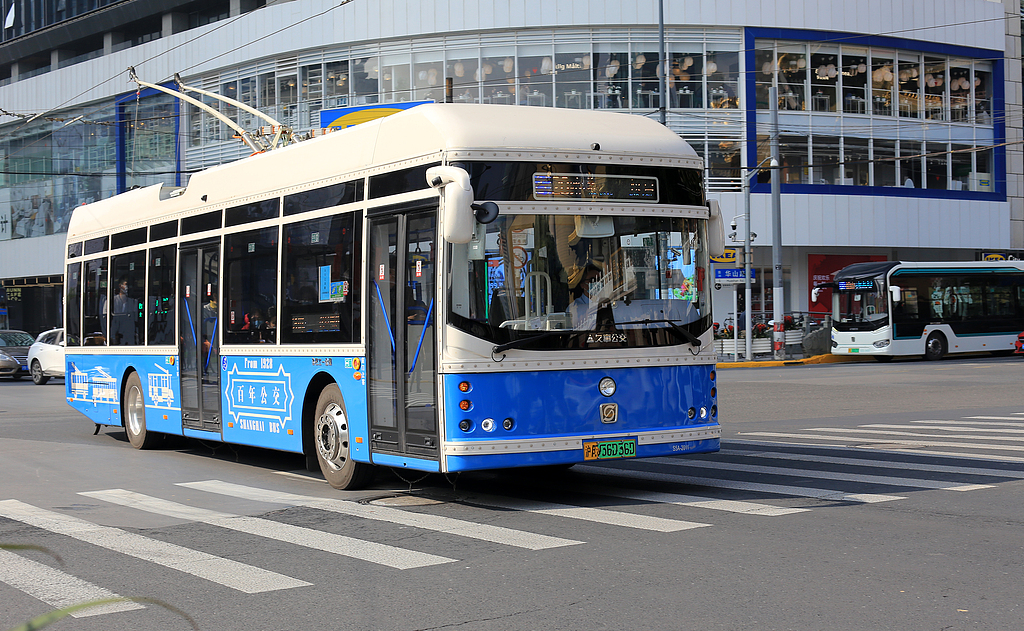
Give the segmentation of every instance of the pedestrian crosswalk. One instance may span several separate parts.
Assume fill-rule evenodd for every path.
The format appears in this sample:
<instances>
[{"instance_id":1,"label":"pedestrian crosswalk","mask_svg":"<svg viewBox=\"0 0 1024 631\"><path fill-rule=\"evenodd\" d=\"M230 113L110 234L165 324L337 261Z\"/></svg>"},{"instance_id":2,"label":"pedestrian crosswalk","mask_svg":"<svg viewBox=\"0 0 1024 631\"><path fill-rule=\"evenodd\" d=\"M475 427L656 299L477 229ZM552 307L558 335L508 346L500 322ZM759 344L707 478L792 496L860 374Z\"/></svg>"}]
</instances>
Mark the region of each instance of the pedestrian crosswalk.
<instances>
[{"instance_id":1,"label":"pedestrian crosswalk","mask_svg":"<svg viewBox=\"0 0 1024 631\"><path fill-rule=\"evenodd\" d=\"M891 451L906 451L920 454L938 456L973 457L1010 462L1024 462L1024 411L1001 416L966 416L959 418L933 419L919 419L900 424L888 423L871 423L850 427L814 427L793 431L762 431L740 432L740 438L773 444L777 443L825 446L854 446Z\"/></svg>"},{"instance_id":2,"label":"pedestrian crosswalk","mask_svg":"<svg viewBox=\"0 0 1024 631\"><path fill-rule=\"evenodd\" d=\"M242 561L217 553L224 533L244 535L271 545L298 547L303 555L318 555L382 572L429 572L497 550L528 556L562 548L603 545L626 534L665 543L712 528L729 528L763 519L800 519L800 515L839 502L851 507L904 500L923 491L983 492L1004 483L1024 479L1022 468L999 458L920 456L921 451L869 450L831 446L837 433L820 428L791 433L750 432L737 441L724 441L721 453L695 457L671 457L580 465L556 481L524 478L506 486L490 477L463 484L457 492L440 484L433 491L448 500L428 506L396 506L331 497L328 490L315 495L218 480L183 480L146 493L122 487L78 493L111 509L142 512L207 527L202 542L152 536L82 519L58 508L33 505L27 498L0 499L0 540L8 528L37 529L58 546L63 538L188 577L244 595L312 587L321 578L294 566L274 567L278 555L251 550ZM53 608L90 600L112 601L105 606L81 611L78 615L120 614L146 605L119 598L116 585L101 571L80 577L24 553L0 550L0 582ZM864 441L874 431L970 435L969 427L1024 430L1023 415L925 421L896 426L873 424L846 431ZM752 434L807 435L820 441L778 442L748 440ZM224 511L227 499L252 508L259 516ZM329 519L290 523L289 510L297 515L328 514ZM294 480L283 479L280 486L296 488ZM887 447L894 440L885 433ZM1009 431L999 439L1015 437Z\"/></svg>"}]
</instances>

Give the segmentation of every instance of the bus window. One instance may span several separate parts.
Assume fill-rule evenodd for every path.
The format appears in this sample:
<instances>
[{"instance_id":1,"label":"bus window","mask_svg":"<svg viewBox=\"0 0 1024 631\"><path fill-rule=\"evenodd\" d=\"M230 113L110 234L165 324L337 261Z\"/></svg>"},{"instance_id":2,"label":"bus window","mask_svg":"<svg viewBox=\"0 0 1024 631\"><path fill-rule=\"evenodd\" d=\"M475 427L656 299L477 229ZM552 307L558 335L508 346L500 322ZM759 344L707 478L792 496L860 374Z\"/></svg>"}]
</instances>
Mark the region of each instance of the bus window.
<instances>
[{"instance_id":1,"label":"bus window","mask_svg":"<svg viewBox=\"0 0 1024 631\"><path fill-rule=\"evenodd\" d=\"M175 307L174 288L175 274L176 246L169 245L150 249L149 272L149 290L147 298L149 306L148 327L148 344L153 345L174 345L178 343L174 338L175 319L174 311Z\"/></svg>"},{"instance_id":2,"label":"bus window","mask_svg":"<svg viewBox=\"0 0 1024 631\"><path fill-rule=\"evenodd\" d=\"M144 322L142 306L145 289L145 263L146 255L144 251L140 251L112 257L111 268L111 295L109 300L110 308L110 332L109 341L111 345L144 345Z\"/></svg>"},{"instance_id":3,"label":"bus window","mask_svg":"<svg viewBox=\"0 0 1024 631\"><path fill-rule=\"evenodd\" d=\"M76 346L80 341L80 330L82 312L81 263L72 263L67 266L66 287L67 294L66 305L66 329L68 344L71 345L73 339Z\"/></svg>"},{"instance_id":4,"label":"bus window","mask_svg":"<svg viewBox=\"0 0 1024 631\"><path fill-rule=\"evenodd\" d=\"M223 277L226 283L224 315L226 322L224 329L224 343L232 344L276 343L277 248L278 230L276 226L226 236L225 242L224 271Z\"/></svg>"},{"instance_id":5,"label":"bus window","mask_svg":"<svg viewBox=\"0 0 1024 631\"><path fill-rule=\"evenodd\" d=\"M283 279L281 322L281 343L356 343L360 340L359 303L361 244L361 222L357 213L346 213L301 222L285 226L282 268Z\"/></svg>"},{"instance_id":6,"label":"bus window","mask_svg":"<svg viewBox=\"0 0 1024 631\"><path fill-rule=\"evenodd\" d=\"M104 258L87 261L85 265L85 284L83 314L83 346L107 345L107 285L108 259Z\"/></svg>"}]
</instances>

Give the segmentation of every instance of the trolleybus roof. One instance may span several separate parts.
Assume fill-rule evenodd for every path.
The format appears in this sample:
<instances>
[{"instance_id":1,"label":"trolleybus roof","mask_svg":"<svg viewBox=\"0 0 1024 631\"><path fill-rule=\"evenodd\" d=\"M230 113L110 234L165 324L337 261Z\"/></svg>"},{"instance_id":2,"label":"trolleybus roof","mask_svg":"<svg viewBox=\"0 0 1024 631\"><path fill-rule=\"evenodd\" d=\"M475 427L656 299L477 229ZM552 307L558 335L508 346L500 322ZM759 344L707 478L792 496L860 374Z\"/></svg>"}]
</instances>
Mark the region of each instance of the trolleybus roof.
<instances>
[{"instance_id":1,"label":"trolleybus roof","mask_svg":"<svg viewBox=\"0 0 1024 631\"><path fill-rule=\"evenodd\" d=\"M335 178L340 175L451 150L481 151L480 159L501 160L562 159L600 162L614 155L628 161L631 156L644 165L700 166L700 157L681 137L653 120L638 115L555 108L461 104L427 104L317 138L205 170L192 175L186 189L156 185L131 191L75 209L68 228L69 241L116 228L174 217L184 212L212 210L288 192L287 188Z\"/></svg>"}]
</instances>

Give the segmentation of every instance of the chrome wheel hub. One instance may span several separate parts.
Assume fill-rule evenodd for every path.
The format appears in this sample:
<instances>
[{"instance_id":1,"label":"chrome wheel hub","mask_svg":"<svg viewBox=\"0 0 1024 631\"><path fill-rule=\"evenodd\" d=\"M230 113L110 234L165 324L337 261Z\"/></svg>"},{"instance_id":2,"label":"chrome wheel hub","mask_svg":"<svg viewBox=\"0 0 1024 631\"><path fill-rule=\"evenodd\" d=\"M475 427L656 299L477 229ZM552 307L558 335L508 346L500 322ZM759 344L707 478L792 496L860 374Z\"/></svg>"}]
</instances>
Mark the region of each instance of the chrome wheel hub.
<instances>
[{"instance_id":1,"label":"chrome wheel hub","mask_svg":"<svg viewBox=\"0 0 1024 631\"><path fill-rule=\"evenodd\" d=\"M132 434L137 435L141 433L143 429L143 422L144 406L141 393L137 388L133 387L129 392L127 397L126 416L127 423Z\"/></svg>"},{"instance_id":2,"label":"chrome wheel hub","mask_svg":"<svg viewBox=\"0 0 1024 631\"><path fill-rule=\"evenodd\" d=\"M315 429L315 439L318 452L322 460L336 469L343 467L347 460L349 448L349 436L346 417L343 409L335 403L331 403L317 419Z\"/></svg>"}]
</instances>

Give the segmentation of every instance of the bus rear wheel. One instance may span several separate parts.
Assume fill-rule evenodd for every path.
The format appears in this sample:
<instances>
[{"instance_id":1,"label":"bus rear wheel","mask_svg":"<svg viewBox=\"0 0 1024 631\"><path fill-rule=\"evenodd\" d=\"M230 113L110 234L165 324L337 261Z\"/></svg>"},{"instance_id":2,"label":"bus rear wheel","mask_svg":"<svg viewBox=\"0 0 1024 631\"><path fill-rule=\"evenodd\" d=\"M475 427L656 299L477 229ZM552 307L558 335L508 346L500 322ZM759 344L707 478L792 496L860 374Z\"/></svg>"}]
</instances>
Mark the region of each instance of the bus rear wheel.
<instances>
[{"instance_id":1,"label":"bus rear wheel","mask_svg":"<svg viewBox=\"0 0 1024 631\"><path fill-rule=\"evenodd\" d=\"M939 360L946 354L947 348L946 340L943 334L938 332L933 332L927 339L925 345L925 352L924 356L926 360L934 361Z\"/></svg>"},{"instance_id":2,"label":"bus rear wheel","mask_svg":"<svg viewBox=\"0 0 1024 631\"><path fill-rule=\"evenodd\" d=\"M145 406L140 379L137 373L132 373L127 380L122 402L122 419L130 444L137 449L150 449L157 441L157 437L154 433L147 430L145 415Z\"/></svg>"},{"instance_id":3,"label":"bus rear wheel","mask_svg":"<svg viewBox=\"0 0 1024 631\"><path fill-rule=\"evenodd\" d=\"M372 466L352 460L350 456L350 440L349 425L342 395L337 385L332 383L323 389L317 401L314 423L314 439L316 455L323 475L333 488L344 490L357 489L369 483L373 476Z\"/></svg>"}]
</instances>

